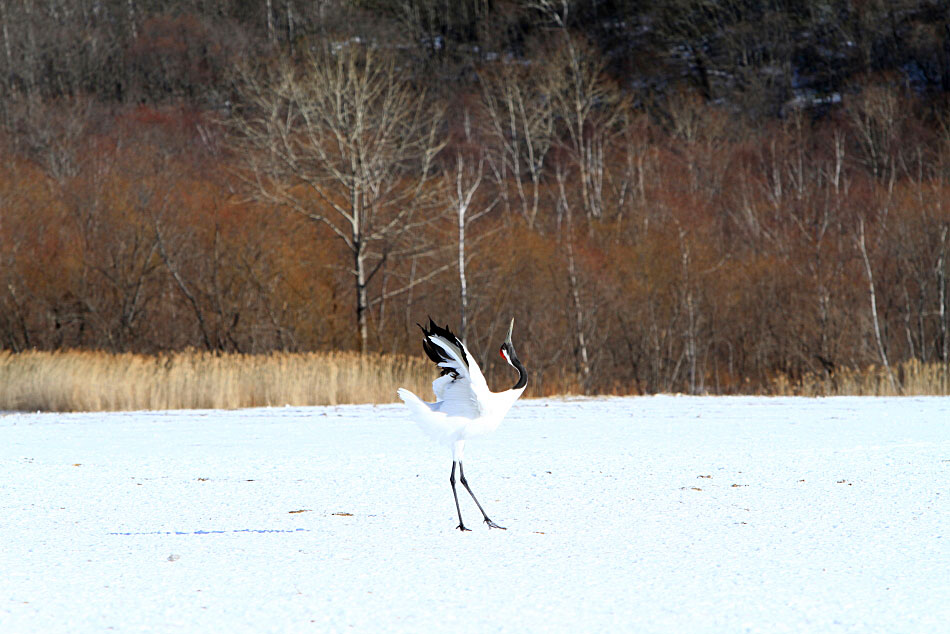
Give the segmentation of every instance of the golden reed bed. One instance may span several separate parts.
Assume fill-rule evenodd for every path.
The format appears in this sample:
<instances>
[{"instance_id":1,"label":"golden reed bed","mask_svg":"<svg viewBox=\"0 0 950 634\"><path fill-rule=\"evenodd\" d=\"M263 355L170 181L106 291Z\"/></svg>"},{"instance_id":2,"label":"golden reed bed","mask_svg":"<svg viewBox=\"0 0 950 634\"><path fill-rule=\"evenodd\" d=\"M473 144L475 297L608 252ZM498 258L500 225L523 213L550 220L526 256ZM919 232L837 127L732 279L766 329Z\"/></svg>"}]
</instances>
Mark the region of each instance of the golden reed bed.
<instances>
[{"instance_id":1,"label":"golden reed bed","mask_svg":"<svg viewBox=\"0 0 950 634\"><path fill-rule=\"evenodd\" d=\"M196 351L161 354L156 356L83 351L0 353L0 411L91 411L212 408L231 409L243 407L395 402L397 387L406 387L421 395L431 396L431 382L436 373L426 358L385 355L361 355L354 353L274 353L266 355L218 354ZM900 390L894 390L884 369L876 366L860 369L841 368L831 377L811 373L795 380L783 375L772 379L768 395L832 396L837 395L950 395L950 372L945 364L906 361L893 369ZM544 393L573 393L577 391L552 383Z\"/></svg>"},{"instance_id":2,"label":"golden reed bed","mask_svg":"<svg viewBox=\"0 0 950 634\"><path fill-rule=\"evenodd\" d=\"M832 376L810 373L795 381L784 375L780 375L773 380L770 392L775 395L827 396L844 395L867 396L895 396L950 395L950 365L938 363L922 363L916 360L911 360L892 367L893 384L884 367L874 365L860 369L840 368Z\"/></svg>"},{"instance_id":3,"label":"golden reed bed","mask_svg":"<svg viewBox=\"0 0 950 634\"><path fill-rule=\"evenodd\" d=\"M355 353L275 353L266 355L214 354L196 351L162 354L155 356L84 351L44 352L35 351L20 353L0 352L0 410L41 411L88 411L153 409L232 408L293 405L328 405L346 403L386 403L396 400L396 388L403 386L422 394L428 393L433 377L432 363L421 358L381 355L361 356Z\"/></svg>"}]
</instances>

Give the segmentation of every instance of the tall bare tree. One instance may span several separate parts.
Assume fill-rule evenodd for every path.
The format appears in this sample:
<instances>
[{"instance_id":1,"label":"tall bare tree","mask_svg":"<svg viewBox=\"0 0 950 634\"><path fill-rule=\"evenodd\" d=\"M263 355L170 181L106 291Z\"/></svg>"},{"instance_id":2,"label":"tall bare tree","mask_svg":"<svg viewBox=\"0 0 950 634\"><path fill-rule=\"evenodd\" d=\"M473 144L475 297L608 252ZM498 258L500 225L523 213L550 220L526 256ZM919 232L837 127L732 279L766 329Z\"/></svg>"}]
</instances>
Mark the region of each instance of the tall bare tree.
<instances>
[{"instance_id":1,"label":"tall bare tree","mask_svg":"<svg viewBox=\"0 0 950 634\"><path fill-rule=\"evenodd\" d=\"M604 192L606 161L609 146L621 131L620 124L628 108L617 85L606 75L606 60L585 40L577 38L564 31L559 43L550 51L544 76L561 145L575 164L578 174L582 205L589 219L603 217L605 210Z\"/></svg>"},{"instance_id":2,"label":"tall bare tree","mask_svg":"<svg viewBox=\"0 0 950 634\"><path fill-rule=\"evenodd\" d=\"M890 177L889 171L895 169L895 153L899 153L899 146L902 120L905 115L902 110L898 92L893 87L875 85L867 88L859 95L849 102L847 110L852 123L855 136L863 156L863 161L869 171L877 178L884 179Z\"/></svg>"},{"instance_id":3,"label":"tall bare tree","mask_svg":"<svg viewBox=\"0 0 950 634\"><path fill-rule=\"evenodd\" d=\"M446 193L455 213L457 225L458 248L457 252L460 299L460 337L466 342L468 325L470 320L467 266L470 256L467 251L467 246L472 242L468 229L472 223L490 212L496 205L499 199L497 193L492 200L481 200L486 196L480 195L485 178L487 150L485 144L476 136L471 114L467 108L462 111L460 129L455 135L450 148L452 156L449 166L445 173Z\"/></svg>"},{"instance_id":4,"label":"tall bare tree","mask_svg":"<svg viewBox=\"0 0 950 634\"><path fill-rule=\"evenodd\" d=\"M881 362L886 372L892 388L895 392L901 392L890 365L882 335L877 305L877 293L875 288L874 277L866 243L864 218L859 219L858 234L856 238L856 243L861 255L867 279L870 308L874 337Z\"/></svg>"},{"instance_id":5,"label":"tall bare tree","mask_svg":"<svg viewBox=\"0 0 950 634\"><path fill-rule=\"evenodd\" d=\"M509 182L513 183L518 209L529 227L533 227L538 215L545 163L554 138L554 121L551 103L541 76L531 69L505 63L480 73L482 105L487 115L488 139L492 150L488 155L491 172L507 207L512 205L508 192Z\"/></svg>"},{"instance_id":6,"label":"tall bare tree","mask_svg":"<svg viewBox=\"0 0 950 634\"><path fill-rule=\"evenodd\" d=\"M556 205L565 253L567 278L570 297L569 320L572 324L577 375L585 395L591 392L591 375L589 346L586 331L588 326L584 302L581 297L581 288L575 251L575 235L573 221L572 205L566 184L568 176L564 161L558 160L555 164L555 173L557 184L557 192Z\"/></svg>"},{"instance_id":7,"label":"tall bare tree","mask_svg":"<svg viewBox=\"0 0 950 634\"><path fill-rule=\"evenodd\" d=\"M433 160L443 145L439 133L443 112L424 91L417 88L393 56L352 42L341 46L322 49L298 66L286 60L257 74L244 73L241 83L241 102L233 120L235 149L242 154L248 168L245 179L258 199L297 213L330 230L345 246L350 255L355 304L355 323L359 350L368 351L368 309L381 298L370 299L369 284L390 258L412 252L412 246L401 250L399 239L431 220ZM389 298L431 277L427 275L414 278L405 286L385 291Z\"/></svg>"}]
</instances>

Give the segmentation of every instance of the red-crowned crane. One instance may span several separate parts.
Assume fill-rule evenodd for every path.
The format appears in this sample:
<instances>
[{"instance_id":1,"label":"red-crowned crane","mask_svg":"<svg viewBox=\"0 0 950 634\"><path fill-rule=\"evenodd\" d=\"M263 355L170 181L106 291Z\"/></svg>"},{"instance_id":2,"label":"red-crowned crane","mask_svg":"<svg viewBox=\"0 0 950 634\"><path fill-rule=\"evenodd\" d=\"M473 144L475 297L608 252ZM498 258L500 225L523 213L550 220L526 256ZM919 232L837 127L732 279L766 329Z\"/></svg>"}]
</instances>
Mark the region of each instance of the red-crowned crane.
<instances>
[{"instance_id":1,"label":"red-crowned crane","mask_svg":"<svg viewBox=\"0 0 950 634\"><path fill-rule=\"evenodd\" d=\"M409 409L413 418L424 431L437 441L451 448L453 460L450 480L459 520L459 531L468 531L463 522L455 489L455 469L458 462L459 480L473 498L489 528L504 529L489 518L468 485L462 467L464 445L466 440L495 430L514 403L524 392L527 382L527 371L517 356L511 340L514 320L512 319L507 336L499 351L502 358L520 373L518 380L511 389L500 392L490 392L480 368L465 345L446 327L441 329L430 317L428 329L420 325L424 335L423 348L429 358L441 368L441 374L432 384L437 401L431 403L425 402L408 390L401 388L397 392Z\"/></svg>"}]
</instances>

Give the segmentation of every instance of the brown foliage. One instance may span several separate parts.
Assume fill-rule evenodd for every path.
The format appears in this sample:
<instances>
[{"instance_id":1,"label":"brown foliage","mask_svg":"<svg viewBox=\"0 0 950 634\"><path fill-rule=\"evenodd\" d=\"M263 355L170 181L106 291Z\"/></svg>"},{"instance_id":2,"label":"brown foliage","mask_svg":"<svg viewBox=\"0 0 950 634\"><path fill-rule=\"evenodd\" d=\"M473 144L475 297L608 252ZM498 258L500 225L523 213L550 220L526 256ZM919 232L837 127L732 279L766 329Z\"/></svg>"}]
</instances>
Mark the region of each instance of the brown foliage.
<instances>
[{"instance_id":1,"label":"brown foliage","mask_svg":"<svg viewBox=\"0 0 950 634\"><path fill-rule=\"evenodd\" d=\"M361 149L381 125L364 116L367 127L328 176L326 154L346 125L292 128L282 171L271 167L280 146L270 132L249 143L247 126L223 131L218 119L194 107L141 105L109 111L85 101L40 101L35 113L25 100L7 128L0 167L0 348L16 351L86 348L121 353L157 353L197 347L209 354L352 349L358 305L366 326L359 338L370 352L418 355L417 323L429 316L455 326L460 312L458 218L462 190L477 180L478 190L468 199L465 252L467 342L495 388L512 379L496 350L510 317L516 318L515 343L529 370L531 393L771 392L836 393L858 385L863 368L884 364L889 390L920 391L916 362L944 377L950 358L950 178L947 127L886 80L848 98L832 116L816 121L796 115L761 126L686 92L640 111L612 93L620 89L592 66L582 121L568 108L570 56L533 74L495 62L479 92L459 96L440 137L418 139L435 157L409 151L373 165ZM278 131L288 112L317 117L303 102L267 113ZM557 109L538 97L548 80L563 90ZM394 84L410 103L419 103L411 81L400 75ZM155 27L152 45L189 54ZM366 255L362 288L356 288L359 252ZM358 239L349 218L369 233Z\"/></svg>"}]
</instances>

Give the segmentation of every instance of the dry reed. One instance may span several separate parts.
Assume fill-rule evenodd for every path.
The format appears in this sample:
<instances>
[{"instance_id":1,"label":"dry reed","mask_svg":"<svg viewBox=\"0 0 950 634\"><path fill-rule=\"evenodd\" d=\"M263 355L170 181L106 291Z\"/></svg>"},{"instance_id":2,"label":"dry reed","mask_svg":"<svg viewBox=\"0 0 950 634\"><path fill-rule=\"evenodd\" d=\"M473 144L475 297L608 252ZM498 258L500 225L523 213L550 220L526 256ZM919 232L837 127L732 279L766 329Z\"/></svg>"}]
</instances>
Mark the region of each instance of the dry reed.
<instances>
[{"instance_id":1,"label":"dry reed","mask_svg":"<svg viewBox=\"0 0 950 634\"><path fill-rule=\"evenodd\" d=\"M191 351L154 356L83 351L46 352L35 351L20 353L0 352L0 410L39 411L82 411L213 408L233 409L242 407L392 402L396 397L396 388L403 386L425 395L434 376L431 364L426 360L401 356L363 356L353 353L277 353L265 355L215 354Z\"/></svg>"},{"instance_id":2,"label":"dry reed","mask_svg":"<svg viewBox=\"0 0 950 634\"><path fill-rule=\"evenodd\" d=\"M824 396L845 395L868 396L891 396L950 395L950 366L939 363L925 363L915 360L910 360L902 363L893 368L897 389L892 384L885 368L873 365L863 369L839 368L832 375L809 373L796 380L781 374L773 380L770 393L777 395Z\"/></svg>"},{"instance_id":3,"label":"dry reed","mask_svg":"<svg viewBox=\"0 0 950 634\"><path fill-rule=\"evenodd\" d=\"M422 357L379 355L362 356L355 353L275 353L266 355L216 354L196 351L162 354L155 356L81 351L13 353L0 350L0 410L37 411L95 411L161 409L233 409L242 407L394 402L396 387L404 386L421 395L431 396L430 384L435 375L430 362ZM783 374L772 380L769 395L831 396L836 395L950 395L950 372L947 365L909 361L893 368L899 391L894 390L884 368L876 366L860 369L839 368L833 375L807 374L795 380Z\"/></svg>"}]
</instances>

